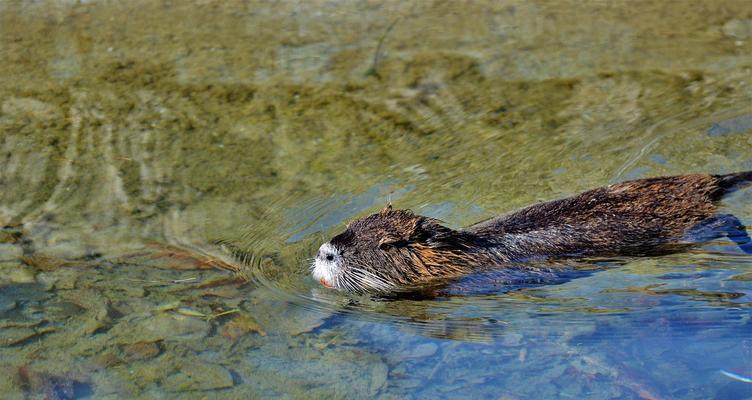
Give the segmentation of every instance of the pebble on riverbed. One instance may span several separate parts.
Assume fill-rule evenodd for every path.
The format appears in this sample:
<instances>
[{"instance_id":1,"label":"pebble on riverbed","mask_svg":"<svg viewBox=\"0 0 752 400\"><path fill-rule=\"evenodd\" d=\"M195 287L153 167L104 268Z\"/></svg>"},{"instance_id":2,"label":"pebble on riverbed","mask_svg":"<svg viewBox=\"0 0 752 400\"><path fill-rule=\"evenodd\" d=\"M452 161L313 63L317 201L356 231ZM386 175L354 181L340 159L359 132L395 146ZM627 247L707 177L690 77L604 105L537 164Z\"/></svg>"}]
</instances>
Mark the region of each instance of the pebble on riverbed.
<instances>
[{"instance_id":1,"label":"pebble on riverbed","mask_svg":"<svg viewBox=\"0 0 752 400\"><path fill-rule=\"evenodd\" d=\"M207 364L199 361L183 363L176 373L166 378L162 383L164 389L171 392L176 392L220 389L232 387L234 383L231 373L225 368L219 365Z\"/></svg>"},{"instance_id":2,"label":"pebble on riverbed","mask_svg":"<svg viewBox=\"0 0 752 400\"><path fill-rule=\"evenodd\" d=\"M83 244L74 242L64 242L40 248L35 253L36 255L52 259L65 260L72 260L86 257L90 253L88 250Z\"/></svg>"},{"instance_id":3,"label":"pebble on riverbed","mask_svg":"<svg viewBox=\"0 0 752 400\"><path fill-rule=\"evenodd\" d=\"M23 249L19 246L12 244L4 243L0 243L0 261L14 261L19 259L23 254Z\"/></svg>"},{"instance_id":4,"label":"pebble on riverbed","mask_svg":"<svg viewBox=\"0 0 752 400\"><path fill-rule=\"evenodd\" d=\"M417 346L413 349L407 353L403 354L402 358L407 359L415 359L424 358L432 356L437 352L438 348L437 344L431 343L425 343Z\"/></svg>"},{"instance_id":5,"label":"pebble on riverbed","mask_svg":"<svg viewBox=\"0 0 752 400\"><path fill-rule=\"evenodd\" d=\"M156 315L126 317L113 327L110 331L111 336L117 337L117 341L121 343L154 342L164 340L197 339L203 338L208 334L210 326L207 322L201 319L177 314L171 314L164 313Z\"/></svg>"},{"instance_id":6,"label":"pebble on riverbed","mask_svg":"<svg viewBox=\"0 0 752 400\"><path fill-rule=\"evenodd\" d=\"M752 19L731 19L724 24L722 28L723 33L727 36L735 39L744 40L752 38Z\"/></svg>"},{"instance_id":7,"label":"pebble on riverbed","mask_svg":"<svg viewBox=\"0 0 752 400\"><path fill-rule=\"evenodd\" d=\"M18 345L33 339L38 338L48 333L54 332L56 328L50 327L11 327L2 329L3 334L0 340L0 347L5 347Z\"/></svg>"},{"instance_id":8,"label":"pebble on riverbed","mask_svg":"<svg viewBox=\"0 0 752 400\"><path fill-rule=\"evenodd\" d=\"M261 287L256 289L248 296L250 300L243 307L248 313L253 315L254 320L270 331L287 335L295 336L312 331L322 325L332 313L318 311L314 312L277 299L267 288Z\"/></svg>"},{"instance_id":9,"label":"pebble on riverbed","mask_svg":"<svg viewBox=\"0 0 752 400\"><path fill-rule=\"evenodd\" d=\"M239 314L232 319L231 321L224 325L221 334L226 337L232 339L236 339L243 335L251 333L257 333L262 336L266 336L266 333L260 325L248 314Z\"/></svg>"},{"instance_id":10,"label":"pebble on riverbed","mask_svg":"<svg viewBox=\"0 0 752 400\"><path fill-rule=\"evenodd\" d=\"M29 284L35 282L35 276L34 271L30 268L17 263L0 263L0 287L7 285L22 284Z\"/></svg>"},{"instance_id":11,"label":"pebble on riverbed","mask_svg":"<svg viewBox=\"0 0 752 400\"><path fill-rule=\"evenodd\" d=\"M159 342L138 342L131 344L123 345L121 348L123 354L126 361L143 360L152 358L157 356L163 351Z\"/></svg>"},{"instance_id":12,"label":"pebble on riverbed","mask_svg":"<svg viewBox=\"0 0 752 400\"><path fill-rule=\"evenodd\" d=\"M30 367L25 366L19 368L15 380L16 384L28 394L40 395L49 400L62 400L78 398L90 393L91 391L88 384L69 376L54 375L50 373L35 370Z\"/></svg>"}]
</instances>

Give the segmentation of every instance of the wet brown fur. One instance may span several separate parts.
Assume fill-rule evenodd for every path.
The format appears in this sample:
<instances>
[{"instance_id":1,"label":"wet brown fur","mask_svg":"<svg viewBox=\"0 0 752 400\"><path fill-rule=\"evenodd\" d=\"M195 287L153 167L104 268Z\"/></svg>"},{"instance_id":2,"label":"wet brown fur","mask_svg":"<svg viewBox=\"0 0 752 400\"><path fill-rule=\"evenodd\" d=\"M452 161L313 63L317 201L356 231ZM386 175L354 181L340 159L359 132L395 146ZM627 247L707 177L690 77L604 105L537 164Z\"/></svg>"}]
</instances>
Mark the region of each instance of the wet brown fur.
<instances>
[{"instance_id":1,"label":"wet brown fur","mask_svg":"<svg viewBox=\"0 0 752 400\"><path fill-rule=\"evenodd\" d=\"M568 198L537 204L507 215L484 221L461 230L451 230L434 219L416 215L406 210L393 210L390 206L378 213L352 222L346 231L332 239L331 243L341 249L346 268L362 269L393 286L415 285L434 279L458 277L481 268L546 257L644 255L662 254L681 250L692 243L684 238L688 230L717 214L716 204L724 195L752 179L751 172L723 175L689 175L652 178L630 181L598 188Z\"/></svg>"}]
</instances>

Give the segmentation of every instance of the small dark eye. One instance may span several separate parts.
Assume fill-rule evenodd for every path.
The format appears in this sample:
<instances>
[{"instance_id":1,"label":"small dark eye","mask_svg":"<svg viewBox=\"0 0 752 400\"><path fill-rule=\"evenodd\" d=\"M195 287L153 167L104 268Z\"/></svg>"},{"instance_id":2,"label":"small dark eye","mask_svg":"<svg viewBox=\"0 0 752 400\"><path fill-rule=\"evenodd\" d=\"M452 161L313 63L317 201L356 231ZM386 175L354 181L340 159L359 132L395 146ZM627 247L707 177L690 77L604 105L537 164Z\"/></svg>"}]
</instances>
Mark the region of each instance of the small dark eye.
<instances>
[{"instance_id":1,"label":"small dark eye","mask_svg":"<svg viewBox=\"0 0 752 400\"><path fill-rule=\"evenodd\" d=\"M328 254L326 257L326 258L328 261L332 261L334 258L335 257L331 254Z\"/></svg>"}]
</instances>

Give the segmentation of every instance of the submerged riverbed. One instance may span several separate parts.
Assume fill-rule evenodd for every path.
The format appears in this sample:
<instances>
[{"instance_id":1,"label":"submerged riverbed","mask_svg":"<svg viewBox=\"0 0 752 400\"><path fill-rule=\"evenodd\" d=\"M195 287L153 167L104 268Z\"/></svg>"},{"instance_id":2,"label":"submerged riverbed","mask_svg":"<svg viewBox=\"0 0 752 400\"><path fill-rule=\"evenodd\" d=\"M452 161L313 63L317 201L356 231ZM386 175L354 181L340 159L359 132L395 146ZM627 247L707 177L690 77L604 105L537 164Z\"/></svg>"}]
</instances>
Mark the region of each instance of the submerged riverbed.
<instances>
[{"instance_id":1,"label":"submerged riverbed","mask_svg":"<svg viewBox=\"0 0 752 400\"><path fill-rule=\"evenodd\" d=\"M203 1L78 2L74 1L0 2L0 392L7 398L396 398L451 398L752 399L752 258L722 239L682 254L575 265L597 270L549 284L427 299L390 300L341 294L325 289L309 277L308 267L317 247L351 220L391 203L460 227L528 205L622 180L656 175L752 169L752 11L747 1L507 2L234 2ZM723 207L749 225L752 220L752 198L748 190L731 196Z\"/></svg>"}]
</instances>

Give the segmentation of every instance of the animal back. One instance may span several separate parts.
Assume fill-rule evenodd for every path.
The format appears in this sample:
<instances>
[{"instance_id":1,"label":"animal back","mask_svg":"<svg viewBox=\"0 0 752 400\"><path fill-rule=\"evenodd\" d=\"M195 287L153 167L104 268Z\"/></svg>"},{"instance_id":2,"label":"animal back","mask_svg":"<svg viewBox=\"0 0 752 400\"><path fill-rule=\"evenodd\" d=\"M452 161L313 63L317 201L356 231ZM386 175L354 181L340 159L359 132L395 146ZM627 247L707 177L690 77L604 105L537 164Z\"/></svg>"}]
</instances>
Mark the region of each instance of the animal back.
<instances>
[{"instance_id":1,"label":"animal back","mask_svg":"<svg viewBox=\"0 0 752 400\"><path fill-rule=\"evenodd\" d=\"M721 186L724 176L698 175L650 178L624 182L595 189L568 198L537 204L504 216L471 226L468 230L487 237L493 236L519 249L520 253L531 252L558 254L572 253L581 254L626 254L650 252L659 246L679 240L687 230L716 213L716 203L728 190Z\"/></svg>"}]
</instances>

